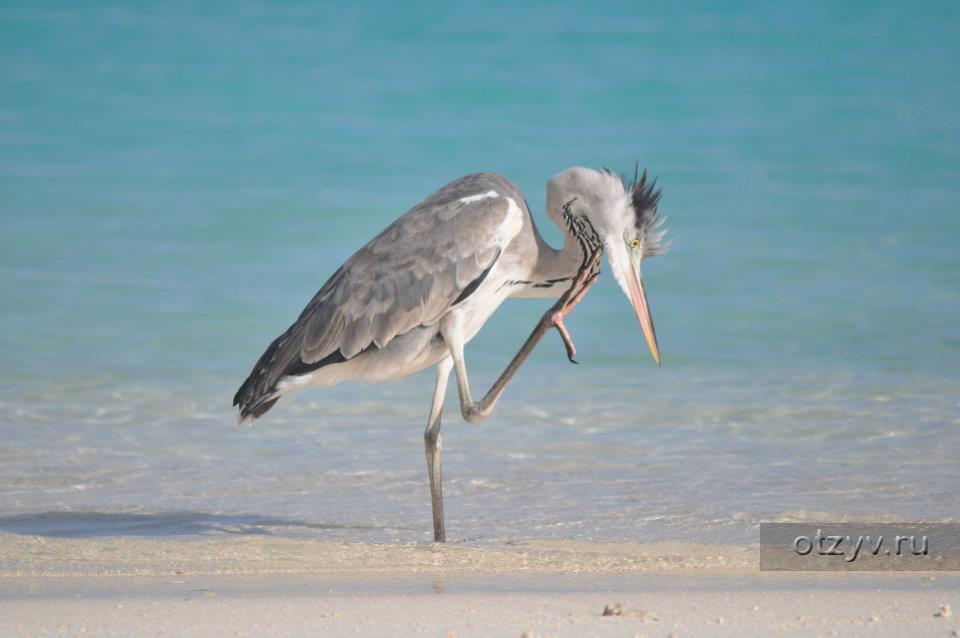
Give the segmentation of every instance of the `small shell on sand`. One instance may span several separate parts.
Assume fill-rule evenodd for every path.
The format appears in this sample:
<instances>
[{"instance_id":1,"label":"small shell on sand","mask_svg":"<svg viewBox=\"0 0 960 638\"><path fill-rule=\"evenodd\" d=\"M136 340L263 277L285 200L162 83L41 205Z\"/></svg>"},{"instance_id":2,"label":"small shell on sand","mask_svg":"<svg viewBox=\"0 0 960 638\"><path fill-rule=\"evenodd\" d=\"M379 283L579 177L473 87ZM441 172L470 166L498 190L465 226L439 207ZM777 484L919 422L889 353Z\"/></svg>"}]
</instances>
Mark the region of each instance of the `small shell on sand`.
<instances>
[{"instance_id":1,"label":"small shell on sand","mask_svg":"<svg viewBox=\"0 0 960 638\"><path fill-rule=\"evenodd\" d=\"M658 617L656 613L650 611L629 609L624 608L619 602L612 605L606 605L602 613L603 616L612 616L635 617L639 618L644 621L658 621Z\"/></svg>"},{"instance_id":2,"label":"small shell on sand","mask_svg":"<svg viewBox=\"0 0 960 638\"><path fill-rule=\"evenodd\" d=\"M952 616L952 612L949 605L942 605L939 609L935 616L937 617L948 618Z\"/></svg>"}]
</instances>

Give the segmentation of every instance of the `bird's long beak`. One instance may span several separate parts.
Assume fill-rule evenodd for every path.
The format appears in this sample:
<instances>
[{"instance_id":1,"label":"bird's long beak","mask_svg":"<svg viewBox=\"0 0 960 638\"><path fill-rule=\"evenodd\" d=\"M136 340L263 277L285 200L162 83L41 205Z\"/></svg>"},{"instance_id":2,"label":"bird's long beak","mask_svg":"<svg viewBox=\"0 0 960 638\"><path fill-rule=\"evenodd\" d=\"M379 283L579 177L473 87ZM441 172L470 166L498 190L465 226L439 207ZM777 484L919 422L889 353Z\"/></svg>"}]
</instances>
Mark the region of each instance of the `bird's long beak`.
<instances>
[{"instance_id":1,"label":"bird's long beak","mask_svg":"<svg viewBox=\"0 0 960 638\"><path fill-rule=\"evenodd\" d=\"M661 366L661 359L655 330L638 264L634 264L625 248L612 249L610 255L611 266L618 281L630 300L644 335L647 344L653 358L657 365Z\"/></svg>"},{"instance_id":2,"label":"bird's long beak","mask_svg":"<svg viewBox=\"0 0 960 638\"><path fill-rule=\"evenodd\" d=\"M630 268L627 275L627 280L630 300L639 322L649 349L655 362L660 366L661 360L655 329L647 300L643 281L638 269Z\"/></svg>"}]
</instances>

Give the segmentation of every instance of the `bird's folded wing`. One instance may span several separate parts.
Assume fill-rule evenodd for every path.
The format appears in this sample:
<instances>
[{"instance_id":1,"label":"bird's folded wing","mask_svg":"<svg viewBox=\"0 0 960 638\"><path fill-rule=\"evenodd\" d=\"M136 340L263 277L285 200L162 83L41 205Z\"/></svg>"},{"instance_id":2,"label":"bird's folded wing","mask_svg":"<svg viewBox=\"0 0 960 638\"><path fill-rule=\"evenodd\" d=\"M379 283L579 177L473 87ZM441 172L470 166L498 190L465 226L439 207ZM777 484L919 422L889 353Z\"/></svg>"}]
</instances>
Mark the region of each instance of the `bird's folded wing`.
<instances>
[{"instance_id":1,"label":"bird's folded wing","mask_svg":"<svg viewBox=\"0 0 960 638\"><path fill-rule=\"evenodd\" d=\"M305 365L319 361L338 351L347 359L372 346L382 348L394 338L418 326L433 324L457 301L462 292L489 269L513 234L504 232L505 227L513 226L507 218L520 212L504 197L490 197L481 199L469 198L440 201L430 198L404 215L352 256L322 288L298 320L301 329L300 358Z\"/></svg>"},{"instance_id":2,"label":"bird's folded wing","mask_svg":"<svg viewBox=\"0 0 960 638\"><path fill-rule=\"evenodd\" d=\"M405 214L351 257L321 288L294 323L268 346L233 399L243 415L263 413L276 398L277 384L288 375L301 375L326 365L342 362L367 349L385 347L393 338L421 325L431 325L477 286L470 286L485 274L522 225L521 212L512 199L497 196L487 188L483 196L464 196L464 190L493 185L490 177L482 174L454 181ZM511 186L501 178L495 184L502 192Z\"/></svg>"}]
</instances>

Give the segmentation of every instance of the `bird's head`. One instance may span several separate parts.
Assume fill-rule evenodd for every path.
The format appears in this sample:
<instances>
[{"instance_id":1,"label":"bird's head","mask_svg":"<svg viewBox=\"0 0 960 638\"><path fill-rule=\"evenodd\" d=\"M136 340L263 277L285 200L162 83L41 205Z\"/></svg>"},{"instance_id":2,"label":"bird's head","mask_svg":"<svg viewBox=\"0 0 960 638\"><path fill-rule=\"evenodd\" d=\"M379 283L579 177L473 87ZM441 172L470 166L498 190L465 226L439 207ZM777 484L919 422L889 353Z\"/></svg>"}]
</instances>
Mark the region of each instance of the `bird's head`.
<instances>
[{"instance_id":1,"label":"bird's head","mask_svg":"<svg viewBox=\"0 0 960 638\"><path fill-rule=\"evenodd\" d=\"M547 206L550 215L561 227L576 235L593 232L602 244L610 263L611 271L633 307L654 360L660 365L659 349L640 270L640 264L643 259L665 253L670 244L662 240L666 231L660 228L663 221L656 212L661 189L655 188L655 180L648 180L646 171L629 182L607 169L600 171L579 167L575 167L554 175L547 181ZM576 220L589 221L588 225L572 223Z\"/></svg>"}]
</instances>

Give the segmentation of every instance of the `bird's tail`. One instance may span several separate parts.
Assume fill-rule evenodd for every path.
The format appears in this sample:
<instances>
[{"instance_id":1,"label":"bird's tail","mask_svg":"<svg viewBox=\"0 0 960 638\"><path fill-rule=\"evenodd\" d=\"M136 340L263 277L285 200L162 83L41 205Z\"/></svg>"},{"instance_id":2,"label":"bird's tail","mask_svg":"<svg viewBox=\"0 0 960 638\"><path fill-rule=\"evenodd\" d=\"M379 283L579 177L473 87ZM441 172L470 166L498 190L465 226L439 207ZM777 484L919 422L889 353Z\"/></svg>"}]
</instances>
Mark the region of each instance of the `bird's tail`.
<instances>
[{"instance_id":1,"label":"bird's tail","mask_svg":"<svg viewBox=\"0 0 960 638\"><path fill-rule=\"evenodd\" d=\"M282 366L277 366L277 355L285 335L274 340L259 359L250 374L238 390L233 399L233 405L239 408L237 423L252 426L254 422L273 407L280 397L276 387L278 381L281 375Z\"/></svg>"},{"instance_id":2,"label":"bird's tail","mask_svg":"<svg viewBox=\"0 0 960 638\"><path fill-rule=\"evenodd\" d=\"M237 419L237 425L245 425L252 427L256 420L272 408L274 404L281 398L278 396L271 399L251 405L240 405L239 412ZM235 398L234 405L238 405Z\"/></svg>"}]
</instances>

